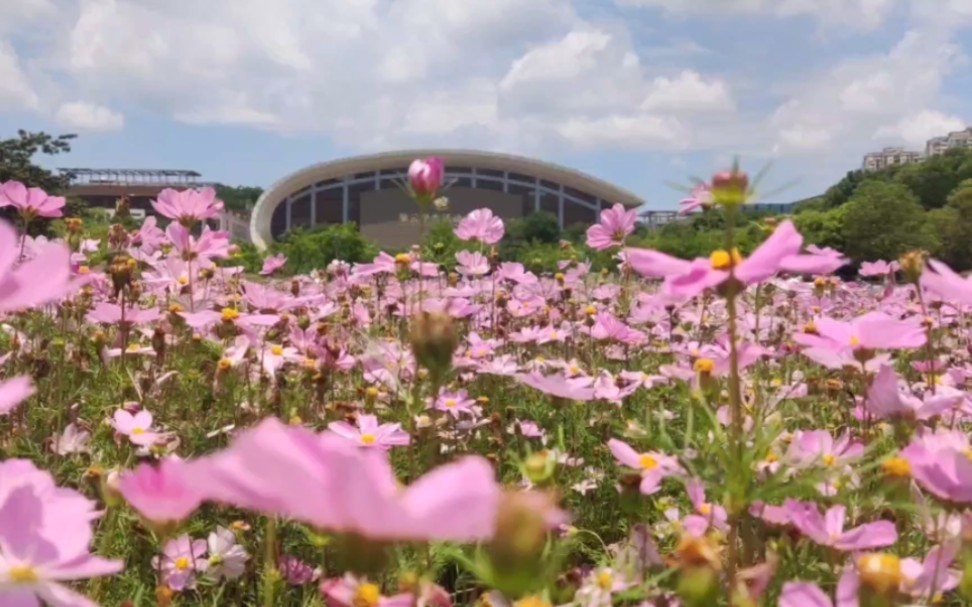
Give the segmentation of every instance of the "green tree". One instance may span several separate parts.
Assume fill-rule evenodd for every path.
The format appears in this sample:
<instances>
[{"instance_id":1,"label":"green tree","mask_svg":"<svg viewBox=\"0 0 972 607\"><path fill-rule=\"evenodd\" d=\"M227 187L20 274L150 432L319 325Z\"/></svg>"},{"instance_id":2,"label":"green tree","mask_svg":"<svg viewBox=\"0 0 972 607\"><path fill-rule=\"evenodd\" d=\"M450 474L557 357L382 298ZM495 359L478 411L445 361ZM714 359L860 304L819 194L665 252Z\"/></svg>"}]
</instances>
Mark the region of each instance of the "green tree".
<instances>
[{"instance_id":1,"label":"green tree","mask_svg":"<svg viewBox=\"0 0 972 607\"><path fill-rule=\"evenodd\" d=\"M935 157L920 163L905 166L898 171L895 177L895 182L905 185L917 198L921 205L927 209L939 208L945 205L949 194L960 182L956 171L957 167L949 166L955 162L951 158Z\"/></svg>"},{"instance_id":2,"label":"green tree","mask_svg":"<svg viewBox=\"0 0 972 607\"><path fill-rule=\"evenodd\" d=\"M349 223L326 226L308 231L297 229L285 234L281 240L273 245L272 252L281 252L288 258L287 269L294 273L304 273L316 269L322 269L335 259L351 262L361 262L370 261L377 253L375 247L360 232L356 224Z\"/></svg>"},{"instance_id":3,"label":"green tree","mask_svg":"<svg viewBox=\"0 0 972 607\"><path fill-rule=\"evenodd\" d=\"M946 206L929 212L928 219L931 227L939 241L939 247L934 252L936 256L958 270L972 269L972 180L966 180L949 195Z\"/></svg>"},{"instance_id":4,"label":"green tree","mask_svg":"<svg viewBox=\"0 0 972 607\"><path fill-rule=\"evenodd\" d=\"M794 222L798 230L804 237L806 242L825 247L830 247L844 250L844 223L847 210L846 205L826 210L810 210L802 212L794 216Z\"/></svg>"},{"instance_id":5,"label":"green tree","mask_svg":"<svg viewBox=\"0 0 972 607\"><path fill-rule=\"evenodd\" d=\"M229 186L218 184L216 187L217 196L223 201L226 209L242 211L251 209L262 194L264 190L259 187L243 186Z\"/></svg>"},{"instance_id":6,"label":"green tree","mask_svg":"<svg viewBox=\"0 0 972 607\"><path fill-rule=\"evenodd\" d=\"M903 252L913 249L933 250L939 246L926 221L926 214L914 194L901 184L869 181L860 185L852 198L848 203L844 220L844 252L856 260L896 259Z\"/></svg>"},{"instance_id":7,"label":"green tree","mask_svg":"<svg viewBox=\"0 0 972 607\"><path fill-rule=\"evenodd\" d=\"M65 188L70 180L67 175L59 175L36 164L34 159L37 154L52 156L70 152L70 143L77 135L69 134L54 136L44 132L31 132L19 129L16 137L0 140L0 182L11 180L19 181L30 187L39 187L50 193L56 193Z\"/></svg>"}]
</instances>

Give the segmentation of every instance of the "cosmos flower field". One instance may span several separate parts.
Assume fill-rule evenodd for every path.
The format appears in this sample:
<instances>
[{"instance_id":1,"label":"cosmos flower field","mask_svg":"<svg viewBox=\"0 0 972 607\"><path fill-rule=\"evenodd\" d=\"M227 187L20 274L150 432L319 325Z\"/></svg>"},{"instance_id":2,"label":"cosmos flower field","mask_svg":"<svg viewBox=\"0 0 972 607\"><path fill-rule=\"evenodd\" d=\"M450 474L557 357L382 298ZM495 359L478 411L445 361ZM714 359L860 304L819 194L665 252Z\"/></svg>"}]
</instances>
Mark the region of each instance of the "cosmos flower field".
<instances>
[{"instance_id":1,"label":"cosmos flower field","mask_svg":"<svg viewBox=\"0 0 972 607\"><path fill-rule=\"evenodd\" d=\"M637 217L617 205L586 233L589 247L616 252L616 270L598 273L567 247L558 274L538 276L494 255L505 226L487 208L472 212L454 228L466 245L454 274L421 259L417 249L354 265L337 261L308 275L288 276L286 258L269 256L260 275L235 267L229 237L204 225L222 209L211 190L165 191L156 203L158 215L134 230L114 225L104 240L91 239L83 222L65 217L63 239L24 236L23 226L62 217L64 200L13 182L0 186L0 203L18 215L18 225L0 222L0 606L229 605L367 607L478 605L485 607L611 606L868 607L971 604L972 589L972 446L969 439L972 282L920 252L860 265L859 280L846 283L832 273L849 262L839 252L806 245L790 221L778 221L763 244L745 256L734 248L732 225L750 193L746 175L736 169L715 175L687 204L727 215L726 244L707 258L684 260L625 245ZM442 165L428 158L412 164L408 187L422 213L441 205Z\"/></svg>"}]
</instances>

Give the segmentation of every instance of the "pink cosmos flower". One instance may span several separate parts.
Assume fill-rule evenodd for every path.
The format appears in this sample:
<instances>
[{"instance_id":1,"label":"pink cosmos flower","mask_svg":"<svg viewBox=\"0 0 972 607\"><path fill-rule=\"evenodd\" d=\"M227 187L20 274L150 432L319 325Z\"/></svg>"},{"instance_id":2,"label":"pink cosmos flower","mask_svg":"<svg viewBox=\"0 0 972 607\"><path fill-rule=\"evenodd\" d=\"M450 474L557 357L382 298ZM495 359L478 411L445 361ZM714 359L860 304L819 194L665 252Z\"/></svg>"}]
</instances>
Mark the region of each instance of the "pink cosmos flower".
<instances>
[{"instance_id":1,"label":"pink cosmos flower","mask_svg":"<svg viewBox=\"0 0 972 607\"><path fill-rule=\"evenodd\" d=\"M130 325L144 324L156 321L161 317L161 312L156 308L145 309L133 308L128 308L122 314L122 308L118 305L107 302L99 302L94 307L86 316L87 322L96 323L114 324L119 323L123 320Z\"/></svg>"},{"instance_id":2,"label":"pink cosmos flower","mask_svg":"<svg viewBox=\"0 0 972 607\"><path fill-rule=\"evenodd\" d=\"M864 449L863 444L851 440L849 433L842 434L835 440L827 430L800 431L790 445L786 458L793 464L799 467L820 466L831 468L839 468L857 460L863 455Z\"/></svg>"},{"instance_id":3,"label":"pink cosmos flower","mask_svg":"<svg viewBox=\"0 0 972 607\"><path fill-rule=\"evenodd\" d=\"M901 451L901 457L908 461L913 479L923 488L943 500L951 502L965 503L972 502L972 460L969 459L970 445L968 437L962 432L941 428L933 432L925 431L918 434L906 448Z\"/></svg>"},{"instance_id":4,"label":"pink cosmos flower","mask_svg":"<svg viewBox=\"0 0 972 607\"><path fill-rule=\"evenodd\" d=\"M702 183L691 190L689 196L681 200L679 204L681 208L678 213L684 215L690 213L700 208L707 208L713 205L714 202L712 193L708 184Z\"/></svg>"},{"instance_id":5,"label":"pink cosmos flower","mask_svg":"<svg viewBox=\"0 0 972 607\"><path fill-rule=\"evenodd\" d=\"M858 274L863 277L885 276L893 274L899 270L901 265L896 261L889 262L882 260L878 260L874 262L862 262Z\"/></svg>"},{"instance_id":6,"label":"pink cosmos flower","mask_svg":"<svg viewBox=\"0 0 972 607\"><path fill-rule=\"evenodd\" d=\"M91 436L90 432L80 428L76 423L69 423L60 434L52 437L52 441L51 450L58 455L64 456L79 453L90 453L90 448L89 444Z\"/></svg>"},{"instance_id":7,"label":"pink cosmos flower","mask_svg":"<svg viewBox=\"0 0 972 607\"><path fill-rule=\"evenodd\" d=\"M478 252L463 251L456 252L455 256L458 263L457 270L461 274L469 276L481 276L489 273L489 261L485 256Z\"/></svg>"},{"instance_id":8,"label":"pink cosmos flower","mask_svg":"<svg viewBox=\"0 0 972 607\"><path fill-rule=\"evenodd\" d=\"M269 276L285 265L287 260L286 256L281 253L276 255L266 257L259 275Z\"/></svg>"},{"instance_id":9,"label":"pink cosmos flower","mask_svg":"<svg viewBox=\"0 0 972 607\"><path fill-rule=\"evenodd\" d=\"M161 460L157 467L141 463L135 470L121 474L119 482L119 490L128 503L145 518L157 523L179 522L185 519L199 507L203 497L191 486L185 482L185 463L180 460L170 457Z\"/></svg>"},{"instance_id":10,"label":"pink cosmos flower","mask_svg":"<svg viewBox=\"0 0 972 607\"><path fill-rule=\"evenodd\" d=\"M433 403L433 408L437 410L446 412L454 418L458 418L461 413L474 413L473 408L475 401L469 398L466 391L461 389L454 392L442 390Z\"/></svg>"},{"instance_id":11,"label":"pink cosmos flower","mask_svg":"<svg viewBox=\"0 0 972 607\"><path fill-rule=\"evenodd\" d=\"M35 392L30 376L19 376L6 381L0 382L0 415L5 415L9 414L24 400L31 396Z\"/></svg>"},{"instance_id":12,"label":"pink cosmos flower","mask_svg":"<svg viewBox=\"0 0 972 607\"><path fill-rule=\"evenodd\" d=\"M49 473L38 469L28 460L11 459L0 463L0 476L3 480L0 490L0 604L15 606L37 606L42 601L51 605L92 605L91 601L61 583L118 573L125 567L121 561L109 561L89 554L88 548L93 536L91 523L97 516L94 503L72 489L57 487Z\"/></svg>"},{"instance_id":13,"label":"pink cosmos flower","mask_svg":"<svg viewBox=\"0 0 972 607\"><path fill-rule=\"evenodd\" d=\"M596 339L604 339L613 340L628 345L634 345L642 343L645 338L645 334L641 331L634 329L617 319L614 315L606 311L597 313L595 324L591 329L591 336Z\"/></svg>"},{"instance_id":14,"label":"pink cosmos flower","mask_svg":"<svg viewBox=\"0 0 972 607\"><path fill-rule=\"evenodd\" d=\"M806 347L801 351L805 356L829 368L841 368L848 365L857 366L861 363L854 356L866 350L915 348L924 345L926 338L925 330L917 319L896 320L881 312L874 311L860 316L848 322L840 321L825 317L814 319L815 333L795 333L792 340Z\"/></svg>"},{"instance_id":15,"label":"pink cosmos flower","mask_svg":"<svg viewBox=\"0 0 972 607\"><path fill-rule=\"evenodd\" d=\"M504 224L501 218L494 216L491 210L487 208L473 210L461 220L455 231L455 235L461 240L477 240L487 244L494 244L500 241L504 234Z\"/></svg>"},{"instance_id":16,"label":"pink cosmos flower","mask_svg":"<svg viewBox=\"0 0 972 607\"><path fill-rule=\"evenodd\" d=\"M207 577L218 581L224 578L229 579L236 579L244 573L249 556L243 547L237 544L236 537L232 531L221 526L207 536L207 542L208 554L206 571Z\"/></svg>"},{"instance_id":17,"label":"pink cosmos flower","mask_svg":"<svg viewBox=\"0 0 972 607\"><path fill-rule=\"evenodd\" d=\"M362 414L357 416L357 427L343 421L332 422L328 424L328 430L362 447L388 449L393 446L401 446L408 445L410 441L410 435L401 429L401 423L388 423L379 425L375 416Z\"/></svg>"},{"instance_id":18,"label":"pink cosmos flower","mask_svg":"<svg viewBox=\"0 0 972 607\"><path fill-rule=\"evenodd\" d=\"M706 502L704 485L700 479L692 478L686 484L686 490L696 513L687 517L685 523L687 528L696 527L704 530L710 526L721 531L727 531L727 511L720 505ZM688 519L699 519L698 522Z\"/></svg>"},{"instance_id":19,"label":"pink cosmos flower","mask_svg":"<svg viewBox=\"0 0 972 607\"><path fill-rule=\"evenodd\" d=\"M779 607L858 607L857 588L852 588L853 592L842 591L841 585L838 589L838 599L836 606L827 594L815 584L808 582L786 582L783 587L779 602Z\"/></svg>"},{"instance_id":20,"label":"pink cosmos flower","mask_svg":"<svg viewBox=\"0 0 972 607\"><path fill-rule=\"evenodd\" d=\"M567 377L563 374L544 375L539 372L535 371L530 373L516 375L517 380L521 383L541 391L552 396L569 400L589 401L594 399L595 393L593 386L593 380L589 377Z\"/></svg>"},{"instance_id":21,"label":"pink cosmos flower","mask_svg":"<svg viewBox=\"0 0 972 607\"><path fill-rule=\"evenodd\" d=\"M20 239L15 229L0 219L0 312L4 312L37 306L57 300L66 295L75 288L71 281L70 251L61 244L49 244L40 248L35 256L25 263L16 266L20 253L19 243Z\"/></svg>"},{"instance_id":22,"label":"pink cosmos flower","mask_svg":"<svg viewBox=\"0 0 972 607\"><path fill-rule=\"evenodd\" d=\"M746 285L764 281L781 271L812 273L824 273L833 271L836 261L829 257L817 255L804 255L800 253L803 239L790 220L779 225L772 235L747 258L743 259L738 252L716 251L709 259L700 258L690 261L679 259L650 249L626 249L624 253L625 262L642 275L648 277L665 278L662 291L666 295L689 297L697 295L709 288L714 288L729 279L731 270L736 279Z\"/></svg>"},{"instance_id":23,"label":"pink cosmos flower","mask_svg":"<svg viewBox=\"0 0 972 607\"><path fill-rule=\"evenodd\" d=\"M279 560L278 565L278 569L286 583L293 586L300 586L315 580L320 575L313 568L296 557L289 555L283 555Z\"/></svg>"},{"instance_id":24,"label":"pink cosmos flower","mask_svg":"<svg viewBox=\"0 0 972 607\"><path fill-rule=\"evenodd\" d=\"M408 180L411 193L417 198L429 201L433 199L442 185L444 173L444 163L439 157L430 157L425 159L416 159L410 165L408 171Z\"/></svg>"},{"instance_id":25,"label":"pink cosmos flower","mask_svg":"<svg viewBox=\"0 0 972 607\"><path fill-rule=\"evenodd\" d=\"M154 215L145 218L142 224L137 231L133 233L131 240L132 246L136 247L145 252L150 254L160 249L166 241L165 233L157 226L157 219Z\"/></svg>"},{"instance_id":26,"label":"pink cosmos flower","mask_svg":"<svg viewBox=\"0 0 972 607\"><path fill-rule=\"evenodd\" d=\"M199 221L216 217L223 209L223 202L217 199L215 190L209 186L199 189L187 189L180 191L169 188L162 190L155 201L151 201L153 208L161 215L177 221L183 225L190 227Z\"/></svg>"},{"instance_id":27,"label":"pink cosmos flower","mask_svg":"<svg viewBox=\"0 0 972 607\"><path fill-rule=\"evenodd\" d=\"M637 210L628 211L622 204L615 204L612 208L601 211L599 223L588 228L586 244L590 247L597 250L605 250L617 246L623 246L626 237L634 231L637 220Z\"/></svg>"},{"instance_id":28,"label":"pink cosmos flower","mask_svg":"<svg viewBox=\"0 0 972 607\"><path fill-rule=\"evenodd\" d=\"M902 389L897 375L891 366L884 365L875 377L867 393L866 406L868 410L879 418L898 418L928 420L941 415L960 406L965 399L965 392L941 385L935 393L926 393L923 401Z\"/></svg>"},{"instance_id":29,"label":"pink cosmos flower","mask_svg":"<svg viewBox=\"0 0 972 607\"><path fill-rule=\"evenodd\" d=\"M967 305L972 304L972 277L964 278L955 272L944 263L933 259L927 261L928 267L921 275L920 284L927 290L938 295L947 301L957 304Z\"/></svg>"},{"instance_id":30,"label":"pink cosmos flower","mask_svg":"<svg viewBox=\"0 0 972 607\"><path fill-rule=\"evenodd\" d=\"M162 436L152 429L153 417L149 411L143 409L134 414L124 409L117 409L113 416L113 425L118 434L128 437L132 444L144 447L148 447L154 444Z\"/></svg>"},{"instance_id":31,"label":"pink cosmos flower","mask_svg":"<svg viewBox=\"0 0 972 607\"><path fill-rule=\"evenodd\" d=\"M610 439L607 446L617 461L626 466L640 472L642 479L640 486L641 494L650 495L656 493L660 488L663 479L670 476L681 476L684 472L676 458L657 451L650 451L642 453L635 451L628 443L615 439Z\"/></svg>"},{"instance_id":32,"label":"pink cosmos flower","mask_svg":"<svg viewBox=\"0 0 972 607\"><path fill-rule=\"evenodd\" d=\"M379 587L368 582L364 579L359 579L350 574L346 574L343 578L334 578L323 581L320 586L320 592L325 597L328 607L357 607L364 605L371 607L410 607L415 602L412 593L402 593L389 597L381 595Z\"/></svg>"},{"instance_id":33,"label":"pink cosmos flower","mask_svg":"<svg viewBox=\"0 0 972 607\"><path fill-rule=\"evenodd\" d=\"M377 449L359 449L340 436L326 433L319 435L299 426L288 426L273 418L269 418L236 436L229 448L190 464L187 481L203 488L208 499L266 513L286 516L329 531L354 533L371 539L468 541L492 537L500 493L492 467L483 457L466 457L432 470L404 489L397 482L385 451Z\"/></svg>"},{"instance_id":34,"label":"pink cosmos flower","mask_svg":"<svg viewBox=\"0 0 972 607\"><path fill-rule=\"evenodd\" d=\"M27 222L36 217L54 218L63 216L62 208L66 205L64 197L49 196L43 189L35 187L27 188L23 183L12 180L0 185L0 207L12 206L16 208L20 214Z\"/></svg>"},{"instance_id":35,"label":"pink cosmos flower","mask_svg":"<svg viewBox=\"0 0 972 607\"><path fill-rule=\"evenodd\" d=\"M167 586L174 591L179 591L195 588L197 573L206 571L209 563L205 556L207 548L207 541L200 539L194 540L187 535L183 535L177 538L170 540L164 545L162 558L156 556L153 560L153 567L161 571Z\"/></svg>"},{"instance_id":36,"label":"pink cosmos flower","mask_svg":"<svg viewBox=\"0 0 972 607\"><path fill-rule=\"evenodd\" d=\"M206 225L198 238L192 235L188 228L179 223L173 222L166 228L166 235L176 251L184 261L190 261L198 259L209 260L216 258L225 258L229 256L229 248L230 244L228 233L224 231L213 231Z\"/></svg>"},{"instance_id":37,"label":"pink cosmos flower","mask_svg":"<svg viewBox=\"0 0 972 607\"><path fill-rule=\"evenodd\" d=\"M897 532L893 523L888 521L879 521L862 525L845 531L846 509L844 505L835 505L822 514L815 503L800 502L790 499L784 504L789 513L791 522L798 530L817 544L841 551L861 551L890 546L897 541Z\"/></svg>"}]
</instances>

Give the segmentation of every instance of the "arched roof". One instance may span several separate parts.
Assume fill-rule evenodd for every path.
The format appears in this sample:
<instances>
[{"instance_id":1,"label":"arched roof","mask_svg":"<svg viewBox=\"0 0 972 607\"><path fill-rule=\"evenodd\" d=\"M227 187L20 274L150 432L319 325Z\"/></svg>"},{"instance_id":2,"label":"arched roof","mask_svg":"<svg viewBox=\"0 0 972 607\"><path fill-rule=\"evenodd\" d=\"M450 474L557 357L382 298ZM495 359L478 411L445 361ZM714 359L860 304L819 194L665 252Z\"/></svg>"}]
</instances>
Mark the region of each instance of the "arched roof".
<instances>
[{"instance_id":1,"label":"arched roof","mask_svg":"<svg viewBox=\"0 0 972 607\"><path fill-rule=\"evenodd\" d=\"M252 212L250 226L251 237L256 246L263 248L272 241L271 220L276 206L289 195L323 180L339 178L350 174L406 167L415 159L436 156L443 159L447 173L451 165L515 172L530 175L582 191L610 203L619 203L630 208L641 206L645 202L634 193L582 172L555 164L517 155L471 150L421 149L399 151L351 157L314 164L290 174L279 180L263 193Z\"/></svg>"}]
</instances>

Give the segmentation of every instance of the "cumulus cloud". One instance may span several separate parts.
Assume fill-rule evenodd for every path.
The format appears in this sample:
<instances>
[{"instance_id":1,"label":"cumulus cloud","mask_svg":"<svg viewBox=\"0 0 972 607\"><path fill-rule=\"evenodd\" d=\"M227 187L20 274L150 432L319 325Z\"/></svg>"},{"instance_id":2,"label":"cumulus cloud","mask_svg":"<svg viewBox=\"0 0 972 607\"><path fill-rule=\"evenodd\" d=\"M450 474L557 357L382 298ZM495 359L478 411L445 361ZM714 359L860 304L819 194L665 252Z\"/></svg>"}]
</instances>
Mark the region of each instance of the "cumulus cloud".
<instances>
[{"instance_id":1,"label":"cumulus cloud","mask_svg":"<svg viewBox=\"0 0 972 607\"><path fill-rule=\"evenodd\" d=\"M903 118L895 124L881 127L877 133L877 137L884 139L892 139L897 140L916 148L923 148L929 139L966 128L966 122L960 117L932 110L923 110Z\"/></svg>"},{"instance_id":2,"label":"cumulus cloud","mask_svg":"<svg viewBox=\"0 0 972 607\"><path fill-rule=\"evenodd\" d=\"M113 111L106 107L83 101L74 101L61 104L56 111L55 118L60 125L73 130L84 131L114 131L122 129L124 125L124 116L120 113Z\"/></svg>"},{"instance_id":3,"label":"cumulus cloud","mask_svg":"<svg viewBox=\"0 0 972 607\"><path fill-rule=\"evenodd\" d=\"M23 70L18 55L11 45L0 40L0 93L0 110L31 110L36 109L40 101L39 96L35 91Z\"/></svg>"},{"instance_id":4,"label":"cumulus cloud","mask_svg":"<svg viewBox=\"0 0 972 607\"><path fill-rule=\"evenodd\" d=\"M643 110L672 112L725 111L734 109L734 103L727 84L719 79L706 80L698 72L686 70L674 77L658 77L654 79L651 90L641 106Z\"/></svg>"},{"instance_id":5,"label":"cumulus cloud","mask_svg":"<svg viewBox=\"0 0 972 607\"><path fill-rule=\"evenodd\" d=\"M722 12L750 14L761 13L787 17L796 16L811 16L826 24L837 24L848 27L873 28L881 24L894 7L899 4L899 0L617 0L618 4L625 6L648 7L660 8L676 14L699 13L706 13L710 14ZM965 0L948 0L954 2L961 2Z\"/></svg>"}]
</instances>

